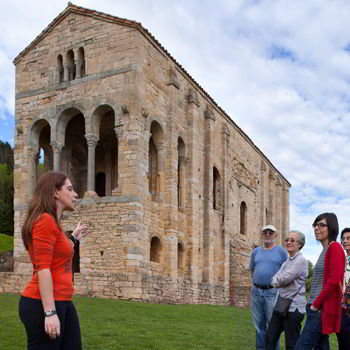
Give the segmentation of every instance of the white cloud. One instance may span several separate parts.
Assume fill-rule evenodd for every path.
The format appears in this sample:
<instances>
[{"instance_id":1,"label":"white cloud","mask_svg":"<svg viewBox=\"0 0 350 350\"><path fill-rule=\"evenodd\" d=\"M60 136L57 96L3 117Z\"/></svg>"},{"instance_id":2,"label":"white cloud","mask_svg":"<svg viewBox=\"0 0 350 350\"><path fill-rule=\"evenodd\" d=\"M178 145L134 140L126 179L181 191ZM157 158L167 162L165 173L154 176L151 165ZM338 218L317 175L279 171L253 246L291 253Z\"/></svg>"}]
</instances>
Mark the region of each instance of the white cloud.
<instances>
[{"instance_id":1,"label":"white cloud","mask_svg":"<svg viewBox=\"0 0 350 350\"><path fill-rule=\"evenodd\" d=\"M350 128L350 53L344 50L350 43L348 34L350 30L350 3L346 0L305 0L217 1L162 1L80 0L73 3L103 12L141 22L191 75L238 124L292 184L290 200L291 227L304 231L307 235L307 243L304 251L314 262L320 249L315 243L311 226L314 219L321 211L334 211L339 216L340 226L350 226L350 184L348 180L350 152L349 142ZM4 1L0 15L0 31L7 34L0 38L0 110L5 109L13 112L14 96L14 75L12 59L32 41L67 5L66 1Z\"/></svg>"}]
</instances>

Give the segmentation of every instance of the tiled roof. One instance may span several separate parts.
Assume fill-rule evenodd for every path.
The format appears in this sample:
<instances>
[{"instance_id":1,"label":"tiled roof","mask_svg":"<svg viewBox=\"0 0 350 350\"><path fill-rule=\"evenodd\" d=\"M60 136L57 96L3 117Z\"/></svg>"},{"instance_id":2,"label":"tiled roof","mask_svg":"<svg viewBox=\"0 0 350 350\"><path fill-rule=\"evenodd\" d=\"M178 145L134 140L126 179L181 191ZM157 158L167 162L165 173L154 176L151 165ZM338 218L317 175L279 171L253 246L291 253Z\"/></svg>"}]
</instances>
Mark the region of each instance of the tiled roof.
<instances>
[{"instance_id":1,"label":"tiled roof","mask_svg":"<svg viewBox=\"0 0 350 350\"><path fill-rule=\"evenodd\" d=\"M63 21L70 13L76 13L85 16L91 17L108 22L126 26L133 27L138 30L150 40L154 42L157 46L160 49L173 61L179 70L183 72L201 92L215 108L219 110L227 119L231 123L239 130L242 135L266 160L283 178L290 185L288 181L274 166L269 160L247 135L227 114L192 77L170 54L151 33L138 22L114 16L101 12L97 11L74 5L70 2L68 2L68 6L29 44L25 49L21 51L13 61L15 65L19 62L21 58L39 42L43 38L59 23Z\"/></svg>"}]
</instances>

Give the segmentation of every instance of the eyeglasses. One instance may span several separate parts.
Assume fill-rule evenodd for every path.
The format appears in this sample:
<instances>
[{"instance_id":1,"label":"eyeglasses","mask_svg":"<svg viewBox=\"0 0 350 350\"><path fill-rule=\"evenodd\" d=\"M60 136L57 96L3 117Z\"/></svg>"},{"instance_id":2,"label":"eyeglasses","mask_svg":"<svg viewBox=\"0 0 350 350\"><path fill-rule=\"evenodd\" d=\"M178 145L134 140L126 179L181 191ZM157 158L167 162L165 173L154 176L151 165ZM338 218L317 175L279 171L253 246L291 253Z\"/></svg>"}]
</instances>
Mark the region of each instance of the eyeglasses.
<instances>
[{"instance_id":1,"label":"eyeglasses","mask_svg":"<svg viewBox=\"0 0 350 350\"><path fill-rule=\"evenodd\" d=\"M296 241L300 241L293 238L287 238L283 241L285 241L285 243L292 242L290 243L295 243Z\"/></svg>"},{"instance_id":2,"label":"eyeglasses","mask_svg":"<svg viewBox=\"0 0 350 350\"><path fill-rule=\"evenodd\" d=\"M265 235L269 235L267 234L272 235L276 232L269 230L265 230L261 232Z\"/></svg>"},{"instance_id":3,"label":"eyeglasses","mask_svg":"<svg viewBox=\"0 0 350 350\"><path fill-rule=\"evenodd\" d=\"M320 222L318 223L311 224L313 225L311 226L315 229L317 226L321 229L328 226L327 225L327 224Z\"/></svg>"}]
</instances>

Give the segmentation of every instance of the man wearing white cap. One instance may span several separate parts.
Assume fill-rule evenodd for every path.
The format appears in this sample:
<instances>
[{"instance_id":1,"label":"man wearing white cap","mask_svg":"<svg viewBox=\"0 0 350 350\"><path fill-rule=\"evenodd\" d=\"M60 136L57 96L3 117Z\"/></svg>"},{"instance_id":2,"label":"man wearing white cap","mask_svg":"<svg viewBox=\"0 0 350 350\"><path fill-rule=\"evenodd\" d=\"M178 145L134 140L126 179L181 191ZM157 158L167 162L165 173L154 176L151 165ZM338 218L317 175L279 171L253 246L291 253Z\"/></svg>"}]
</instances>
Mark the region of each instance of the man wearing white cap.
<instances>
[{"instance_id":1,"label":"man wearing white cap","mask_svg":"<svg viewBox=\"0 0 350 350\"><path fill-rule=\"evenodd\" d=\"M253 324L256 329L256 350L265 350L265 335L272 315L276 297L277 290L271 284L271 278L275 275L282 265L288 258L288 252L283 248L276 245L276 239L277 235L275 226L271 225L267 225L262 228L261 235L263 245L253 249L249 267L252 273L252 278L253 282L252 289L252 314ZM276 350L279 350L279 341L276 346Z\"/></svg>"}]
</instances>

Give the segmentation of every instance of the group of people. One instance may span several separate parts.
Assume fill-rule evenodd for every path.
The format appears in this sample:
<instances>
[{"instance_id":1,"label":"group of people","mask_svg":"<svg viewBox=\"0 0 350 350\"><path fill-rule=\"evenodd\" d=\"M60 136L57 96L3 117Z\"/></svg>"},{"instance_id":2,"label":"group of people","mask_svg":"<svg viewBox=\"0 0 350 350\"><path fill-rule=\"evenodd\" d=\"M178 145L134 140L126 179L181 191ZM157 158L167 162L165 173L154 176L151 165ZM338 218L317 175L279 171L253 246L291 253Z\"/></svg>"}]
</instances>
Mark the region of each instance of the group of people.
<instances>
[{"instance_id":1,"label":"group of people","mask_svg":"<svg viewBox=\"0 0 350 350\"><path fill-rule=\"evenodd\" d=\"M276 245L276 228L272 225L263 226L261 234L262 245L253 250L250 263L253 281L252 292L252 313L253 323L256 329L256 350L279 350L279 337L284 330L287 350L305 350L312 349L325 350L329 349L328 334L337 333L339 349L350 350L350 271L348 257L350 257L350 228L344 229L341 234L342 246L336 241L339 229L336 215L332 213L325 213L318 216L312 224L316 240L322 244L323 249L314 268L310 296L306 302L305 295L305 282L308 276L308 263L300 252L305 243L305 235L298 231L290 231L285 238L285 249ZM19 304L19 315L27 331L28 350L82 350L79 320L72 299L73 290L72 279L72 262L73 246L87 234L88 226L79 223L71 235L67 236L61 227L60 220L64 210L74 210L77 195L69 179L61 172L48 172L40 177L33 194L22 230L22 239L31 259L33 266L32 278L22 294ZM286 300L288 304L282 313L280 307ZM301 324L306 312L307 318L302 331Z\"/></svg>"},{"instance_id":2,"label":"group of people","mask_svg":"<svg viewBox=\"0 0 350 350\"><path fill-rule=\"evenodd\" d=\"M256 350L280 350L279 339L283 331L285 335L286 350L329 350L329 334L336 333L339 350L350 350L350 342L350 228L343 229L341 233L341 244L336 242L339 231L338 219L334 213L323 213L316 217L312 225L316 240L321 243L323 249L313 269L311 290L307 301L305 295L305 283L308 277L308 263L300 251L305 244L305 235L297 230L290 231L285 238L285 249L276 244L277 233L274 225L267 225L262 228L261 237L262 245L253 250L249 267L252 273L252 314L253 324L256 330ZM302 322L306 312L307 317L302 329Z\"/></svg>"}]
</instances>

